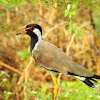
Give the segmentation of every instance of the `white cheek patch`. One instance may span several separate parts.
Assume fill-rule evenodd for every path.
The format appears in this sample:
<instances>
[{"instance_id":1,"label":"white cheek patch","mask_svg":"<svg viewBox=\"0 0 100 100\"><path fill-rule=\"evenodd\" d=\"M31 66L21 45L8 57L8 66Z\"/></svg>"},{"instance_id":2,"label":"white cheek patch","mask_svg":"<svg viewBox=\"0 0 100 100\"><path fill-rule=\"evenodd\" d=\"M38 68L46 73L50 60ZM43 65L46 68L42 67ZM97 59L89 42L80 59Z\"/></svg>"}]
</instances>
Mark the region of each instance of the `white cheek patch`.
<instances>
[{"instance_id":1,"label":"white cheek patch","mask_svg":"<svg viewBox=\"0 0 100 100\"><path fill-rule=\"evenodd\" d=\"M41 33L39 29L35 28L33 31L37 36L38 37L38 41L41 41L42 39Z\"/></svg>"}]
</instances>

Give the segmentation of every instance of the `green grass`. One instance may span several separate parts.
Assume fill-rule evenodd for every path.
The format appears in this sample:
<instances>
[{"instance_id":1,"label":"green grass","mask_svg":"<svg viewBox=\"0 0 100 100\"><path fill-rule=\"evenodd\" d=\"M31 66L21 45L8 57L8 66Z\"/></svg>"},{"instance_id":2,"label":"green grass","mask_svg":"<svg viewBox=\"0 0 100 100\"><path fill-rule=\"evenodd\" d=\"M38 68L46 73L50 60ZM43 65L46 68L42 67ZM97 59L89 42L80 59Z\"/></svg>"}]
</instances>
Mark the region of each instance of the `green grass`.
<instances>
[{"instance_id":1,"label":"green grass","mask_svg":"<svg viewBox=\"0 0 100 100\"><path fill-rule=\"evenodd\" d=\"M98 88L95 90L89 87L80 81L69 82L63 81L61 82L61 86L64 90L64 91L60 93L59 98L59 100L100 100L100 95L99 91L100 91ZM100 85L100 80L98 83L99 87Z\"/></svg>"},{"instance_id":2,"label":"green grass","mask_svg":"<svg viewBox=\"0 0 100 100\"><path fill-rule=\"evenodd\" d=\"M100 100L100 82L99 80L97 84L98 86L96 90L95 88L95 90L89 87L80 81L79 80L77 81L65 81L61 80L60 87L60 91L58 97L59 100ZM54 88L50 88L54 86L53 82L50 83L50 82L45 85L44 84L40 84L41 88L40 92L37 88L37 87L35 87L31 84L34 82L36 82L32 79L34 81L30 82L26 82L26 83L22 85L27 87L27 91L26 89L28 99L31 100L33 98L35 98L35 100L54 100L52 99L53 89L51 92L50 90ZM0 86L4 86L3 85L6 87L4 92L3 94L4 100L9 100L9 98L12 98L11 100L13 100L13 95L16 93L10 91L12 84L8 81L7 76L8 78L10 77L8 73L7 75L7 72L2 71L0 74L0 78L1 77L3 78L1 82L0 81ZM37 85L38 87L39 83L37 83ZM20 96L23 98L25 97Z\"/></svg>"},{"instance_id":3,"label":"green grass","mask_svg":"<svg viewBox=\"0 0 100 100\"><path fill-rule=\"evenodd\" d=\"M95 90L89 87L80 81L67 81L69 82L63 81L61 79L60 88L60 92L58 96L58 100L100 100L100 91L98 86L97 90L96 88ZM30 97L28 98L33 97L34 97L39 100L53 100L52 97L52 93L48 93L48 94L45 92L49 90L47 89L51 86L53 86L53 83L49 83L45 85L42 85L44 86L40 89L42 90L39 92L35 90L36 91L33 90L33 91L32 90L30 92L27 92L27 95ZM100 82L99 80L98 84L100 87ZM34 93L35 94L31 94L31 92L32 91L32 93L34 91Z\"/></svg>"}]
</instances>

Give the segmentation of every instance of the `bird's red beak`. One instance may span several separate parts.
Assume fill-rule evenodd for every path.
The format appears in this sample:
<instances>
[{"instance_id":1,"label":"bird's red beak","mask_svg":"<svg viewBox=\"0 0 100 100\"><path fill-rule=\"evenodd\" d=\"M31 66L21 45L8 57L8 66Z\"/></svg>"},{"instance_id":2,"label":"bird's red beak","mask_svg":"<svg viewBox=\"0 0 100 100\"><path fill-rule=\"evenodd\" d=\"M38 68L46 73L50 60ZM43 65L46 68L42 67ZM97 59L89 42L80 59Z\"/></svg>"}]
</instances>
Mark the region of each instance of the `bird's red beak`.
<instances>
[{"instance_id":1,"label":"bird's red beak","mask_svg":"<svg viewBox=\"0 0 100 100\"><path fill-rule=\"evenodd\" d=\"M28 29L31 29L29 28L31 27L27 28L20 32L15 35L23 34L26 34Z\"/></svg>"}]
</instances>

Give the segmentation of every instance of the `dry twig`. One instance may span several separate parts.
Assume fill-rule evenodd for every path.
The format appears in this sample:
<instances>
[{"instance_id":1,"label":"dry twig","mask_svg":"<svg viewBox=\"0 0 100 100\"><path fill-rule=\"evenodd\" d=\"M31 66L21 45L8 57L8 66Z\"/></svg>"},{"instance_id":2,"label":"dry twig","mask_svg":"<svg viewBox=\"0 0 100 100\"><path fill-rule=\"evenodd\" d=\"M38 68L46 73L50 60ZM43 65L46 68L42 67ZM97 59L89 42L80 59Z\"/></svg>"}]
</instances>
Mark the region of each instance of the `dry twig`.
<instances>
[{"instance_id":1,"label":"dry twig","mask_svg":"<svg viewBox=\"0 0 100 100\"><path fill-rule=\"evenodd\" d=\"M30 57L30 60L27 66L24 71L25 72L24 76L25 74L24 78L25 76L25 83L28 82L29 73L30 71L33 59L34 58ZM24 100L27 100L26 87L25 85L24 88L24 93L25 97Z\"/></svg>"},{"instance_id":2,"label":"dry twig","mask_svg":"<svg viewBox=\"0 0 100 100\"><path fill-rule=\"evenodd\" d=\"M22 76L23 75L22 72L21 72L18 70L9 65L6 64L1 61L0 60L0 65L1 65L17 73L21 75Z\"/></svg>"},{"instance_id":3,"label":"dry twig","mask_svg":"<svg viewBox=\"0 0 100 100\"><path fill-rule=\"evenodd\" d=\"M46 38L47 37L49 32L57 28L59 28L57 27L66 23L67 23L69 22L64 22L66 21L62 22L58 24L57 24L46 32L43 38Z\"/></svg>"}]
</instances>

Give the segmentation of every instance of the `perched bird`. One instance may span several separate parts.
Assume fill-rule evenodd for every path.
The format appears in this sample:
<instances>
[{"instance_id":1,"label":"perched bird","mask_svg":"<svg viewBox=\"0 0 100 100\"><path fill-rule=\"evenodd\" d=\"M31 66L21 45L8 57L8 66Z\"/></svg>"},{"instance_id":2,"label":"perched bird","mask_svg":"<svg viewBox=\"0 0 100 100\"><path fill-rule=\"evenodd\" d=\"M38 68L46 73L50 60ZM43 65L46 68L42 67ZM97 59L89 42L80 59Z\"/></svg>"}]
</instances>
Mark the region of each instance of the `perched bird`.
<instances>
[{"instance_id":1,"label":"perched bird","mask_svg":"<svg viewBox=\"0 0 100 100\"><path fill-rule=\"evenodd\" d=\"M39 66L50 71L57 73L61 73L74 76L83 82L87 85L92 88L94 88L97 86L91 81L98 82L94 79L100 79L100 76L96 75L92 72L81 66L82 65L77 64L69 58L69 56L57 47L54 45L42 39L42 28L37 24L30 24L26 26L25 30L20 32L21 33L17 33L17 35L19 34L23 34L25 33L31 37L31 42L30 47L31 53L33 58Z\"/></svg>"}]
</instances>

